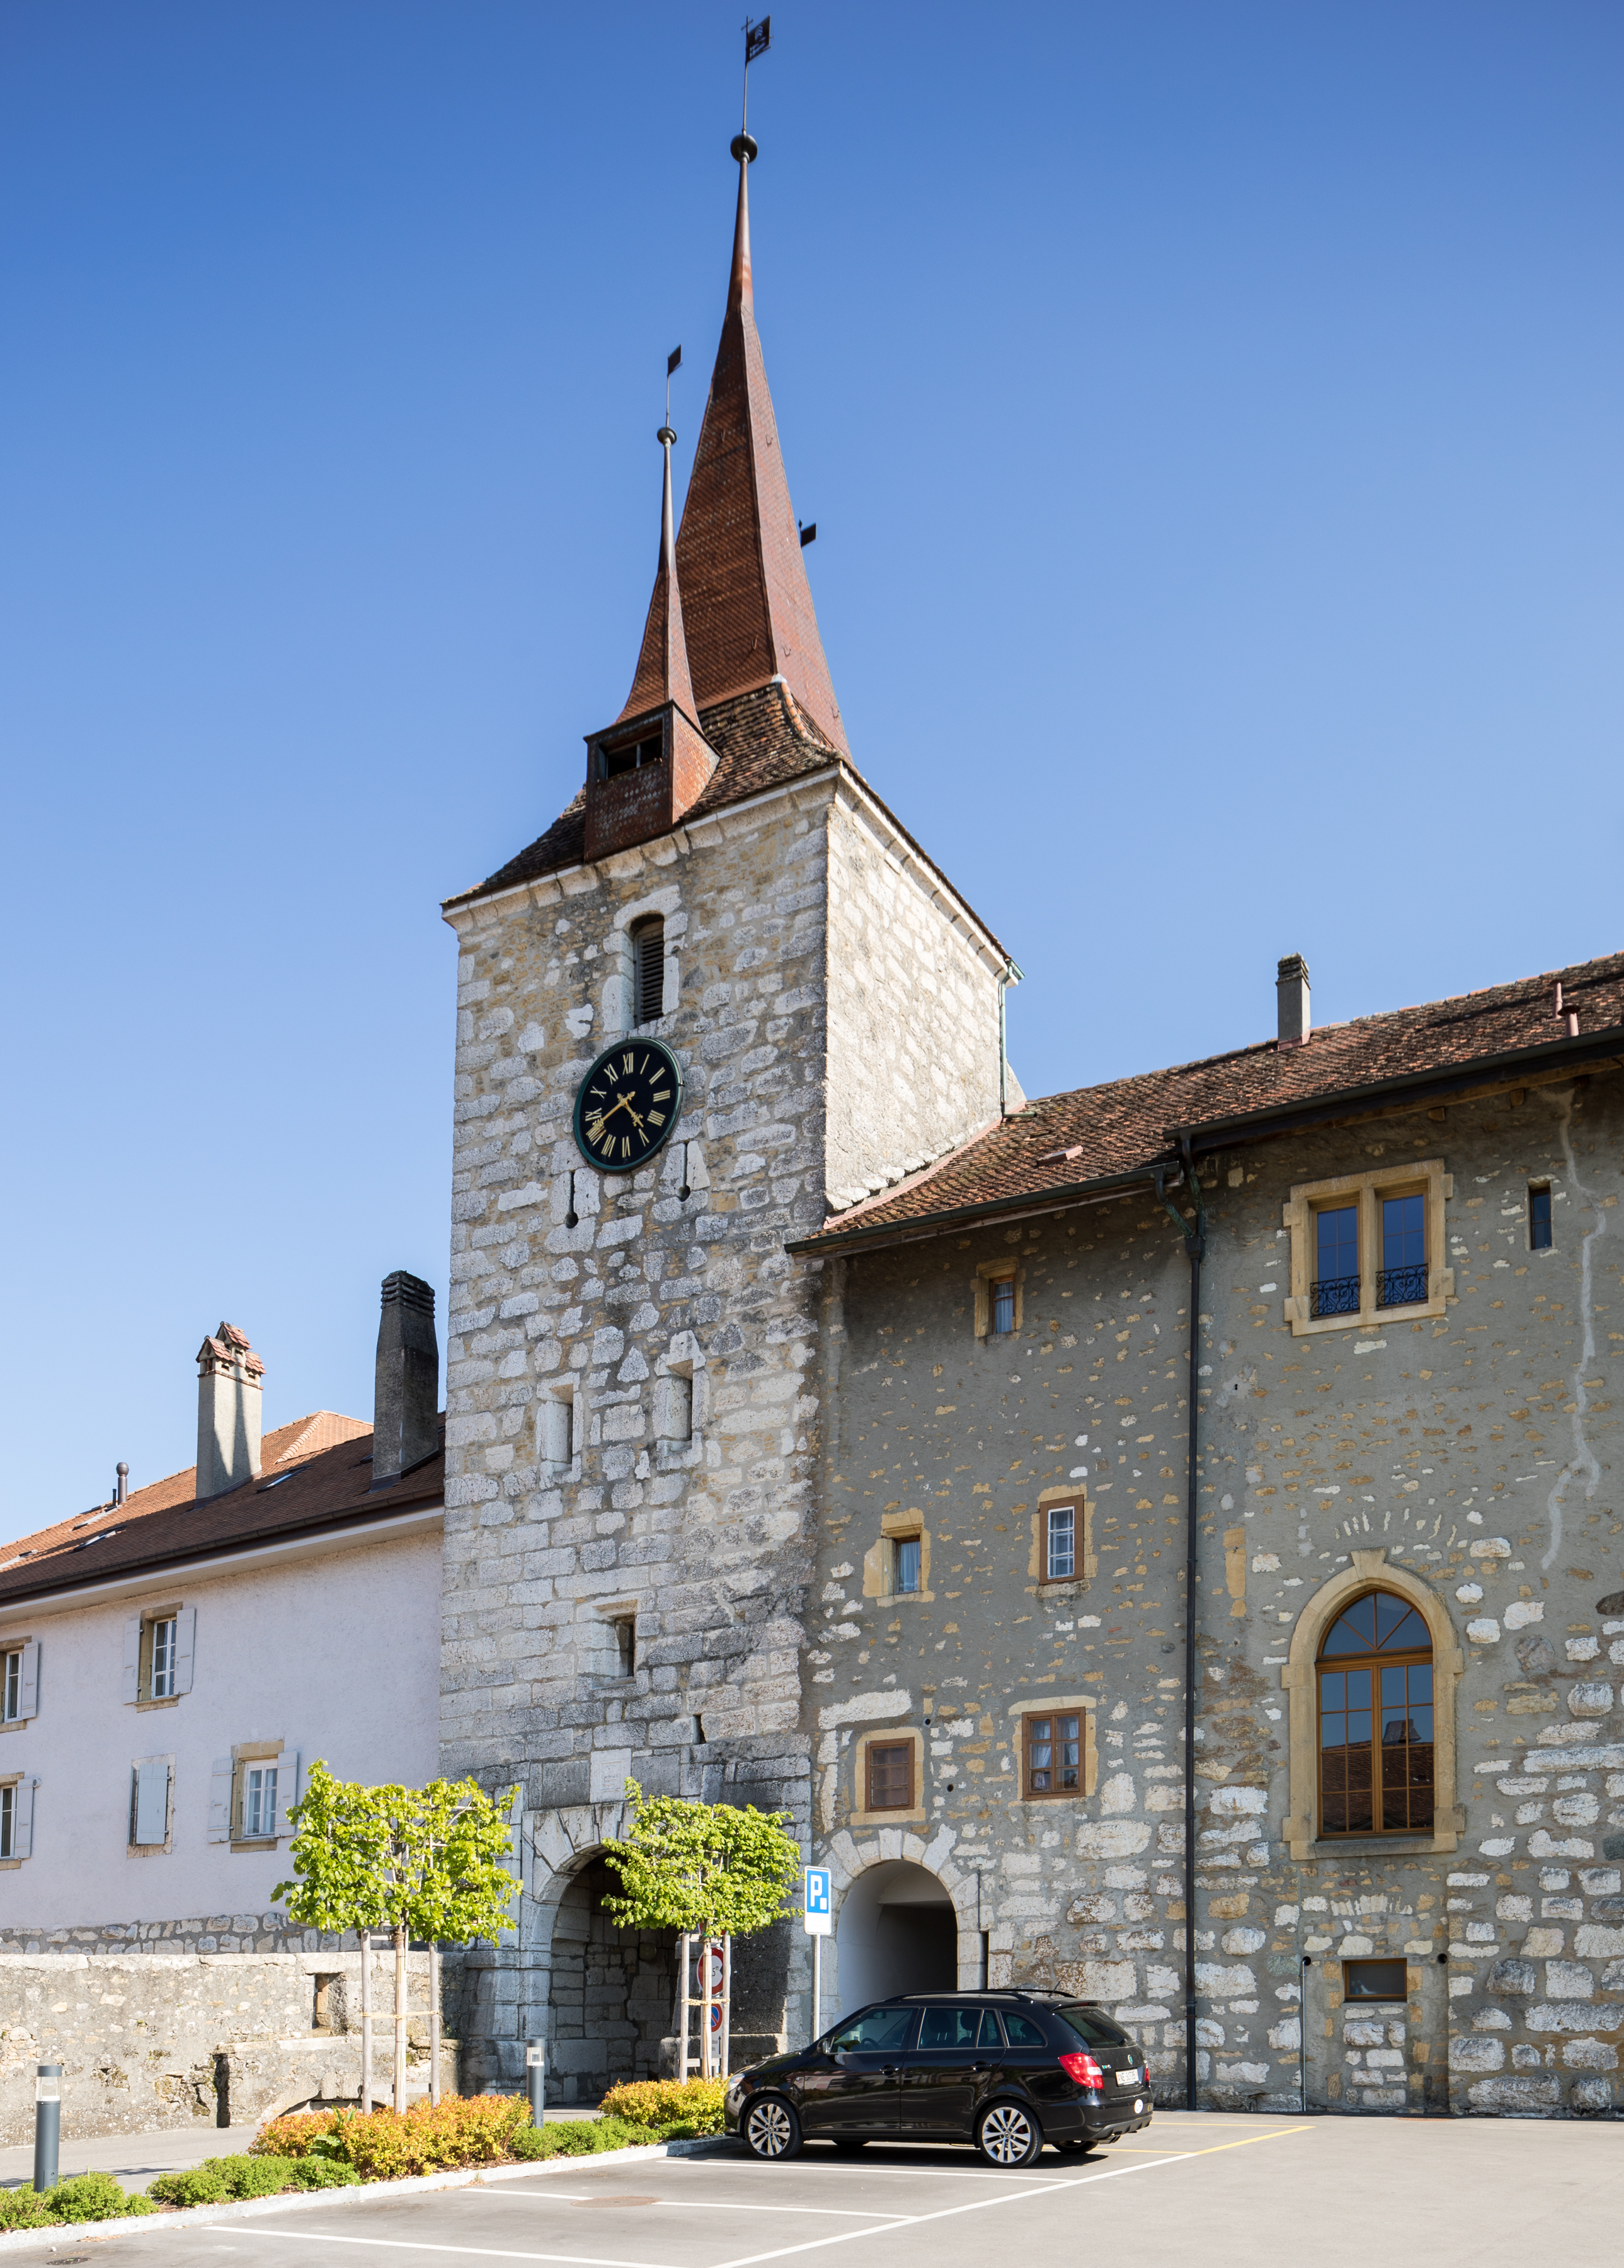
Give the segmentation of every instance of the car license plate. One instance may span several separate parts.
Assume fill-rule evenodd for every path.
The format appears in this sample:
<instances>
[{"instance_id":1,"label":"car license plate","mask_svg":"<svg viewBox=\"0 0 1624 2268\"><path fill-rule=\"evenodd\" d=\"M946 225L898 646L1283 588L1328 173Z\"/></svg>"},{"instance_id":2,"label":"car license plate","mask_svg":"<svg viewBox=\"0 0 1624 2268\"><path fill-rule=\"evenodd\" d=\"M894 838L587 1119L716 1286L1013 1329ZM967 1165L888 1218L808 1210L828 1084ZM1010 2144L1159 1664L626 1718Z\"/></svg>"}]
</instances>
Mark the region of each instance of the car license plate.
<instances>
[{"instance_id":1,"label":"car license plate","mask_svg":"<svg viewBox=\"0 0 1624 2268\"><path fill-rule=\"evenodd\" d=\"M1138 2068L1135 2066L1119 2070L1116 2074L1119 2080L1129 2084L1137 2083L1139 2077Z\"/></svg>"}]
</instances>

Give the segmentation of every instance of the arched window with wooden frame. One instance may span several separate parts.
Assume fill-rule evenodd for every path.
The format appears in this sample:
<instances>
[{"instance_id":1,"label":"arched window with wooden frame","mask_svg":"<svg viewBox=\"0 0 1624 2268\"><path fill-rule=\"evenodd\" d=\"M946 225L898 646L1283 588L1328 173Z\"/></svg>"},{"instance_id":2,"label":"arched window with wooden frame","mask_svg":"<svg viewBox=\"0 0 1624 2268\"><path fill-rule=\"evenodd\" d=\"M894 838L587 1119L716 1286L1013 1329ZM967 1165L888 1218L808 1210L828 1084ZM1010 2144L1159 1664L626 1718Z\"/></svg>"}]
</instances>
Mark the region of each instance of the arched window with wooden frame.
<instances>
[{"instance_id":1,"label":"arched window with wooden frame","mask_svg":"<svg viewBox=\"0 0 1624 2268\"><path fill-rule=\"evenodd\" d=\"M1322 1837L1431 1834L1436 1805L1432 1633L1412 1601L1384 1589L1371 1589L1349 1602L1324 1632L1316 1665L1319 1731L1319 1824Z\"/></svg>"}]
</instances>

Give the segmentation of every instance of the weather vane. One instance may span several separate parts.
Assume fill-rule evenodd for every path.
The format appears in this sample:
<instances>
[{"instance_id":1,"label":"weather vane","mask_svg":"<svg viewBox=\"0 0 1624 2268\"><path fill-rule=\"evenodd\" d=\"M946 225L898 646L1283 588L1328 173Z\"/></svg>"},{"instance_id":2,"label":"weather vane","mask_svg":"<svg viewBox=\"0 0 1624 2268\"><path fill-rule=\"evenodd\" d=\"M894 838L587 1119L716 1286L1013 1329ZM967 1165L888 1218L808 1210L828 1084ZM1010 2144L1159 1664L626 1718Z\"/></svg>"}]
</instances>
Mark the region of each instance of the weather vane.
<instances>
[{"instance_id":1,"label":"weather vane","mask_svg":"<svg viewBox=\"0 0 1624 2268\"><path fill-rule=\"evenodd\" d=\"M668 432L672 442L676 437L671 430L670 400L672 377L680 366L682 358L682 349L680 343L667 357L665 387L665 413L664 425L657 438L664 441Z\"/></svg>"},{"instance_id":2,"label":"weather vane","mask_svg":"<svg viewBox=\"0 0 1624 2268\"><path fill-rule=\"evenodd\" d=\"M750 63L769 49L771 38L771 17L768 15L756 23L746 18L744 27L745 38L744 94L741 108L741 136L747 132L747 108L748 71Z\"/></svg>"}]
</instances>

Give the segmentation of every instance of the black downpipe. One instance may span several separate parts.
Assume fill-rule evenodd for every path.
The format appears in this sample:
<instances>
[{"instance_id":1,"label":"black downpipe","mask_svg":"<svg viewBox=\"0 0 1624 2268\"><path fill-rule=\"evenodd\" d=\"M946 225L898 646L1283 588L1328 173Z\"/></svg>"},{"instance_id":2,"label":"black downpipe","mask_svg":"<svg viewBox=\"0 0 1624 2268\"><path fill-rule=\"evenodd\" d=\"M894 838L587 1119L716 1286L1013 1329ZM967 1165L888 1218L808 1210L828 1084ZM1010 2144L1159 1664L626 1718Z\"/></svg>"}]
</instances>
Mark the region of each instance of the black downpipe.
<instances>
[{"instance_id":1,"label":"black downpipe","mask_svg":"<svg viewBox=\"0 0 1624 2268\"><path fill-rule=\"evenodd\" d=\"M1188 1337L1184 1764L1185 1792L1184 1896L1186 1944L1184 1974L1187 2080L1186 2108L1197 2110L1197 2008L1195 1982L1195 1876L1196 1827L1195 1753L1197 1666L1199 1329L1201 1263L1204 1256L1206 1225L1198 1178L1189 1141L1183 1138L1184 1182L1194 1205L1194 1218L1186 1219L1164 1195L1164 1203L1183 1233L1190 1269Z\"/></svg>"}]
</instances>

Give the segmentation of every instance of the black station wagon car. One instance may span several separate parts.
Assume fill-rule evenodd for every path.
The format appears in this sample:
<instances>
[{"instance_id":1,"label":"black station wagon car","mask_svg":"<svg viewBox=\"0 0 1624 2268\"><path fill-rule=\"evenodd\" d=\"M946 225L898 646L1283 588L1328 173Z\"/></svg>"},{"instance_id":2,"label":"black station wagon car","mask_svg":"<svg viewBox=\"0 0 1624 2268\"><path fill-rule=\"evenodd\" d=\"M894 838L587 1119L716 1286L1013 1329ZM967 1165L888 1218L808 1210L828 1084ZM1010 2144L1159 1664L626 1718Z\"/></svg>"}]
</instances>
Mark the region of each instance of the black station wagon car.
<instances>
[{"instance_id":1,"label":"black station wagon car","mask_svg":"<svg viewBox=\"0 0 1624 2268\"><path fill-rule=\"evenodd\" d=\"M1152 2111L1144 2054L1103 2009L1063 1993L1020 1989L900 1996L856 2010L804 2051L774 2057L732 2078L726 2094L725 2124L762 2158L784 2159L797 2152L804 2138L829 2139L837 2148L856 2149L872 2139L973 2142L993 2165L1016 2169L1033 2161L1046 2142L1078 2153L1149 2124Z\"/></svg>"}]
</instances>

